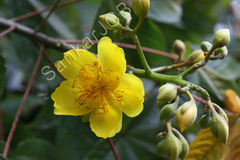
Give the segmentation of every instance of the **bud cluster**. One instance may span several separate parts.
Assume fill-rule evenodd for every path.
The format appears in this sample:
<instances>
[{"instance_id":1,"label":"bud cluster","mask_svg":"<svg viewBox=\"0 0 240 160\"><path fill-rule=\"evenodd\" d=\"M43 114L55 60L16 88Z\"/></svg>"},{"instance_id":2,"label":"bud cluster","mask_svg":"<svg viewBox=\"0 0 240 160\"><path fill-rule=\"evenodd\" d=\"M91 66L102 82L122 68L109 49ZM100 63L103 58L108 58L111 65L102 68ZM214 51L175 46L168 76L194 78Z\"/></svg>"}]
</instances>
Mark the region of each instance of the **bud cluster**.
<instances>
[{"instance_id":1,"label":"bud cluster","mask_svg":"<svg viewBox=\"0 0 240 160\"><path fill-rule=\"evenodd\" d=\"M156 150L159 155L162 156L166 154L169 158L171 160L176 160L179 156L179 158L184 159L187 155L189 150L189 146L187 140L174 128L173 127L171 132L170 130L167 134L166 131L162 132L161 132L157 135L157 139L158 143L156 147Z\"/></svg>"},{"instance_id":2,"label":"bud cluster","mask_svg":"<svg viewBox=\"0 0 240 160\"><path fill-rule=\"evenodd\" d=\"M222 142L222 143L226 144L228 138L229 130L228 122L228 118L225 112L217 105L213 103L213 105L215 108L217 110L212 112L210 109L207 109L207 113L200 118L199 123L199 124L202 129L206 129L210 127L211 131L215 138Z\"/></svg>"}]
</instances>

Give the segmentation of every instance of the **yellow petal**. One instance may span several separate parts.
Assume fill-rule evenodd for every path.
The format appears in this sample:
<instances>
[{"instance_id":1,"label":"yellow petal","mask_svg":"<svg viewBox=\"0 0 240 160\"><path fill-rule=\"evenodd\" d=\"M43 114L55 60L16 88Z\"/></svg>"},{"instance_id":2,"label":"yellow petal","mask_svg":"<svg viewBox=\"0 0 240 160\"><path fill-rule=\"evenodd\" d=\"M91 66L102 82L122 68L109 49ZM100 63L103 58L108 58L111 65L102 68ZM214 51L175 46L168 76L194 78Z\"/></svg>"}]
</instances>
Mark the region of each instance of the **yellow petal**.
<instances>
[{"instance_id":1,"label":"yellow petal","mask_svg":"<svg viewBox=\"0 0 240 160\"><path fill-rule=\"evenodd\" d=\"M128 116L130 117L134 117L138 115L142 112L143 108L144 94L145 96L144 87L142 82L139 78L132 74L125 74L121 79L118 88L124 91L121 103L121 108L124 113Z\"/></svg>"},{"instance_id":2,"label":"yellow petal","mask_svg":"<svg viewBox=\"0 0 240 160\"><path fill-rule=\"evenodd\" d=\"M53 98L54 104L54 114L59 115L71 115L75 116L88 114L88 113L92 111L92 109L86 108L87 104L83 105L81 105L77 102L76 101L77 95L75 95L71 92L73 92L72 87L73 82L72 82L68 80L67 81L63 81L60 86L61 87L56 88L55 92L51 95L52 100Z\"/></svg>"},{"instance_id":3,"label":"yellow petal","mask_svg":"<svg viewBox=\"0 0 240 160\"><path fill-rule=\"evenodd\" d=\"M99 41L98 46L98 54L97 56L99 63L103 70L104 71L110 70L118 73L118 77L121 78L124 74L126 70L126 62L125 58L124 51L116 45L112 43L111 39L108 37L104 37Z\"/></svg>"},{"instance_id":4,"label":"yellow petal","mask_svg":"<svg viewBox=\"0 0 240 160\"><path fill-rule=\"evenodd\" d=\"M122 124L122 114L121 110L115 107L108 105L106 106L108 110L107 114L101 114L98 109L93 110L90 115L89 122L90 122L90 126L93 132L99 137L105 138L112 137L121 130Z\"/></svg>"},{"instance_id":5,"label":"yellow petal","mask_svg":"<svg viewBox=\"0 0 240 160\"><path fill-rule=\"evenodd\" d=\"M77 75L82 66L82 65L87 64L93 64L93 62L97 61L97 58L91 53L86 50L82 49L73 49L75 50L70 50L64 53L64 59L57 63L56 67L61 74L62 75L67 79L74 79Z\"/></svg>"}]
</instances>

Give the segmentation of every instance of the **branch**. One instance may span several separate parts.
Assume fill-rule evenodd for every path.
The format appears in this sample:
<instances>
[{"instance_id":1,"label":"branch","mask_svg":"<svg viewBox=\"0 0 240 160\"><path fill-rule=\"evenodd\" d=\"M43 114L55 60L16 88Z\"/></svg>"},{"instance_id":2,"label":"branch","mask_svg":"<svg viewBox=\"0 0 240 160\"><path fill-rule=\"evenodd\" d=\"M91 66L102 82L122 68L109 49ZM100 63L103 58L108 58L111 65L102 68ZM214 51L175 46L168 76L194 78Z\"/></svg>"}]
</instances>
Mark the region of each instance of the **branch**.
<instances>
[{"instance_id":1,"label":"branch","mask_svg":"<svg viewBox=\"0 0 240 160\"><path fill-rule=\"evenodd\" d=\"M16 29L13 31L28 38L40 44L45 46L47 48L52 48L60 51L63 52L70 50L71 48L67 43L63 42L58 39L53 38L46 35L42 33L36 31L23 25L17 23L10 20L6 20L6 19L0 17L0 28L8 28L13 27Z\"/></svg>"}]
</instances>

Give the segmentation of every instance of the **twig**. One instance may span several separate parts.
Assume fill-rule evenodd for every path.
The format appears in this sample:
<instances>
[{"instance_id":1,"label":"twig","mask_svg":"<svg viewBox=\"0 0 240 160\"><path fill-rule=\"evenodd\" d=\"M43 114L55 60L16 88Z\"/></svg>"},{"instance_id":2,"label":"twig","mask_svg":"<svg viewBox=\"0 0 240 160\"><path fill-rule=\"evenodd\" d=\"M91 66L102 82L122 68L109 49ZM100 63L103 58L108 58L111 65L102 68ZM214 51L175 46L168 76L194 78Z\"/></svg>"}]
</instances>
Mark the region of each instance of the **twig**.
<instances>
[{"instance_id":1,"label":"twig","mask_svg":"<svg viewBox=\"0 0 240 160\"><path fill-rule=\"evenodd\" d=\"M178 58L178 56L172 54L157 50L145 47L142 47L142 50L145 52L147 52L159 55L170 58L174 60L177 60ZM122 43L116 42L112 42L115 44L120 47L132 49L136 49L136 46L135 45ZM65 42L70 44L79 43L84 43L84 40L62 40L62 42ZM94 44L98 44L98 41L94 40L92 40L90 41ZM184 59L181 59L181 61L184 61Z\"/></svg>"},{"instance_id":2,"label":"twig","mask_svg":"<svg viewBox=\"0 0 240 160\"><path fill-rule=\"evenodd\" d=\"M14 20L12 21L18 22L16 21L21 21L28 18L32 17L47 11L51 9L53 7L51 6L46 8L45 8L37 11L26 14L12 19ZM63 3L58 4L56 8L58 8L72 4L78 2L83 1L81 0L76 0L72 1L62 2Z\"/></svg>"},{"instance_id":3,"label":"twig","mask_svg":"<svg viewBox=\"0 0 240 160\"><path fill-rule=\"evenodd\" d=\"M0 140L3 141L4 141L4 135L3 128L2 117L1 106L1 102L0 105Z\"/></svg>"},{"instance_id":4,"label":"twig","mask_svg":"<svg viewBox=\"0 0 240 160\"><path fill-rule=\"evenodd\" d=\"M19 107L18 111L16 115L13 123L8 138L4 149L3 156L4 157L6 158L9 148L10 144L16 128L18 122L21 115L22 110L29 93L34 79L40 64L40 62L41 62L44 50L44 47L41 47L41 48L36 64L34 69L32 75L25 92L21 103Z\"/></svg>"},{"instance_id":5,"label":"twig","mask_svg":"<svg viewBox=\"0 0 240 160\"><path fill-rule=\"evenodd\" d=\"M71 49L71 47L67 44L65 42L61 42L59 39L55 39L44 34L39 32L34 32L36 31L23 25L17 23L10 20L6 20L6 19L0 17L0 28L4 28L15 27L14 33L15 32L28 38L45 46L46 47L52 48L58 50L62 52L64 52Z\"/></svg>"},{"instance_id":6,"label":"twig","mask_svg":"<svg viewBox=\"0 0 240 160\"><path fill-rule=\"evenodd\" d=\"M55 10L57 6L60 1L61 0L57 0L53 6L48 14L41 23L36 29L37 32L41 30L44 25L47 21L50 16L54 10L54 8Z\"/></svg>"},{"instance_id":7,"label":"twig","mask_svg":"<svg viewBox=\"0 0 240 160\"><path fill-rule=\"evenodd\" d=\"M4 31L0 33L0 38L5 35L11 32L16 28L14 27L10 26L12 27L10 27Z\"/></svg>"},{"instance_id":8,"label":"twig","mask_svg":"<svg viewBox=\"0 0 240 160\"><path fill-rule=\"evenodd\" d=\"M115 147L111 138L107 138L108 141L110 145L116 159L117 160L121 160L115 148Z\"/></svg>"}]
</instances>

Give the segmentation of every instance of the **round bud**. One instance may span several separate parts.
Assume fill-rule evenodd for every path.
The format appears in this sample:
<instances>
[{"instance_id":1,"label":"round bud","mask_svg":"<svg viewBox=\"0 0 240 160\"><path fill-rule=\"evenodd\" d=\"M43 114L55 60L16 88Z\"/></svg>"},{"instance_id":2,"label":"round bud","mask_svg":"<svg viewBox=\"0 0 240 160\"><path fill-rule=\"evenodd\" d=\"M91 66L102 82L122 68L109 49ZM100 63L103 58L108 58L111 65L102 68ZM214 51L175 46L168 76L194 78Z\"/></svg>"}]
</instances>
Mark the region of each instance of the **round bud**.
<instances>
[{"instance_id":1,"label":"round bud","mask_svg":"<svg viewBox=\"0 0 240 160\"><path fill-rule=\"evenodd\" d=\"M211 50L212 46L212 44L211 43L207 41L203 41L201 44L201 48L203 52L209 52Z\"/></svg>"},{"instance_id":2,"label":"round bud","mask_svg":"<svg viewBox=\"0 0 240 160\"><path fill-rule=\"evenodd\" d=\"M165 153L164 147L165 145L165 139L164 139L158 143L156 147L156 152L157 150L158 155L163 156Z\"/></svg>"},{"instance_id":3,"label":"round bud","mask_svg":"<svg viewBox=\"0 0 240 160\"><path fill-rule=\"evenodd\" d=\"M148 12L150 7L150 0L133 0L132 5L133 10L135 14L140 18L138 19L144 19Z\"/></svg>"},{"instance_id":4,"label":"round bud","mask_svg":"<svg viewBox=\"0 0 240 160\"><path fill-rule=\"evenodd\" d=\"M156 138L158 142L162 141L165 137L167 132L165 131L161 132L156 136Z\"/></svg>"},{"instance_id":5,"label":"round bud","mask_svg":"<svg viewBox=\"0 0 240 160\"><path fill-rule=\"evenodd\" d=\"M129 26L132 19L131 14L128 12L124 11L120 11L118 16L121 24L125 26Z\"/></svg>"},{"instance_id":6,"label":"round bud","mask_svg":"<svg viewBox=\"0 0 240 160\"><path fill-rule=\"evenodd\" d=\"M209 108L207 111L207 114L204 115L200 118L199 123L199 124L202 129L206 129L210 127L211 115L211 111Z\"/></svg>"},{"instance_id":7,"label":"round bud","mask_svg":"<svg viewBox=\"0 0 240 160\"><path fill-rule=\"evenodd\" d=\"M219 48L218 48L214 50L214 56L218 56L224 58L226 55L227 57L228 51L228 50L226 46L223 47Z\"/></svg>"},{"instance_id":8,"label":"round bud","mask_svg":"<svg viewBox=\"0 0 240 160\"><path fill-rule=\"evenodd\" d=\"M185 63L188 65L191 65L200 61L204 59L205 57L204 52L201 50L197 50L193 52L188 56L188 57Z\"/></svg>"},{"instance_id":9,"label":"round bud","mask_svg":"<svg viewBox=\"0 0 240 160\"><path fill-rule=\"evenodd\" d=\"M225 144L226 144L229 134L229 128L228 124L224 118L219 115L219 114L215 112L216 113L213 113L211 118L210 127L211 131L215 138Z\"/></svg>"},{"instance_id":10,"label":"round bud","mask_svg":"<svg viewBox=\"0 0 240 160\"><path fill-rule=\"evenodd\" d=\"M177 89L180 88L176 85L172 84L167 83L169 84L165 84L160 87L158 93L157 100L160 101L164 101L168 102L173 100L176 97L177 93Z\"/></svg>"},{"instance_id":11,"label":"round bud","mask_svg":"<svg viewBox=\"0 0 240 160\"><path fill-rule=\"evenodd\" d=\"M213 38L213 40L212 44L214 48L220 48L226 46L230 41L230 33L229 29L219 29L215 34Z\"/></svg>"},{"instance_id":12,"label":"round bud","mask_svg":"<svg viewBox=\"0 0 240 160\"><path fill-rule=\"evenodd\" d=\"M194 100L189 100L191 101L185 102L182 106L181 105L178 109L176 113L176 121L181 131L182 132L194 123L195 120L197 115L197 108L196 104Z\"/></svg>"},{"instance_id":13,"label":"round bud","mask_svg":"<svg viewBox=\"0 0 240 160\"><path fill-rule=\"evenodd\" d=\"M166 137L165 138L165 143L164 148L166 155L170 158L168 159L175 160L176 160L182 151L182 147L180 142L178 138L172 133L167 133Z\"/></svg>"},{"instance_id":14,"label":"round bud","mask_svg":"<svg viewBox=\"0 0 240 160\"><path fill-rule=\"evenodd\" d=\"M173 52L179 55L179 56L183 56L182 55L185 51L185 45L182 41L177 39L178 40L175 40L174 44L173 42L173 46L172 49L173 47Z\"/></svg>"},{"instance_id":15,"label":"round bud","mask_svg":"<svg viewBox=\"0 0 240 160\"><path fill-rule=\"evenodd\" d=\"M227 114L222 110L222 108L217 105L218 104L212 103L216 110L219 115L223 117L226 121L228 123L229 122Z\"/></svg>"},{"instance_id":16,"label":"round bud","mask_svg":"<svg viewBox=\"0 0 240 160\"><path fill-rule=\"evenodd\" d=\"M124 36L121 32L120 30L114 30L113 33L113 39L116 40L121 40Z\"/></svg>"},{"instance_id":17,"label":"round bud","mask_svg":"<svg viewBox=\"0 0 240 160\"><path fill-rule=\"evenodd\" d=\"M179 158L184 159L187 155L189 151L189 146L187 140L183 137L181 133L180 133L174 128L172 128L173 133L176 135L180 142L182 147L182 151L179 156Z\"/></svg>"},{"instance_id":18,"label":"round bud","mask_svg":"<svg viewBox=\"0 0 240 160\"><path fill-rule=\"evenodd\" d=\"M225 103L228 109L233 112L239 114L240 112L240 99L236 93L236 92L230 89L227 89L224 94L225 96Z\"/></svg>"},{"instance_id":19,"label":"round bud","mask_svg":"<svg viewBox=\"0 0 240 160\"><path fill-rule=\"evenodd\" d=\"M173 118L176 112L177 107L179 102L179 96L177 96L175 102L170 104L165 105L161 111L160 114L160 121L167 121Z\"/></svg>"},{"instance_id":20,"label":"round bud","mask_svg":"<svg viewBox=\"0 0 240 160\"><path fill-rule=\"evenodd\" d=\"M110 30L121 29L122 27L120 23L118 18L113 14L107 13L108 14L100 15L99 18L102 24L106 29Z\"/></svg>"}]
</instances>

